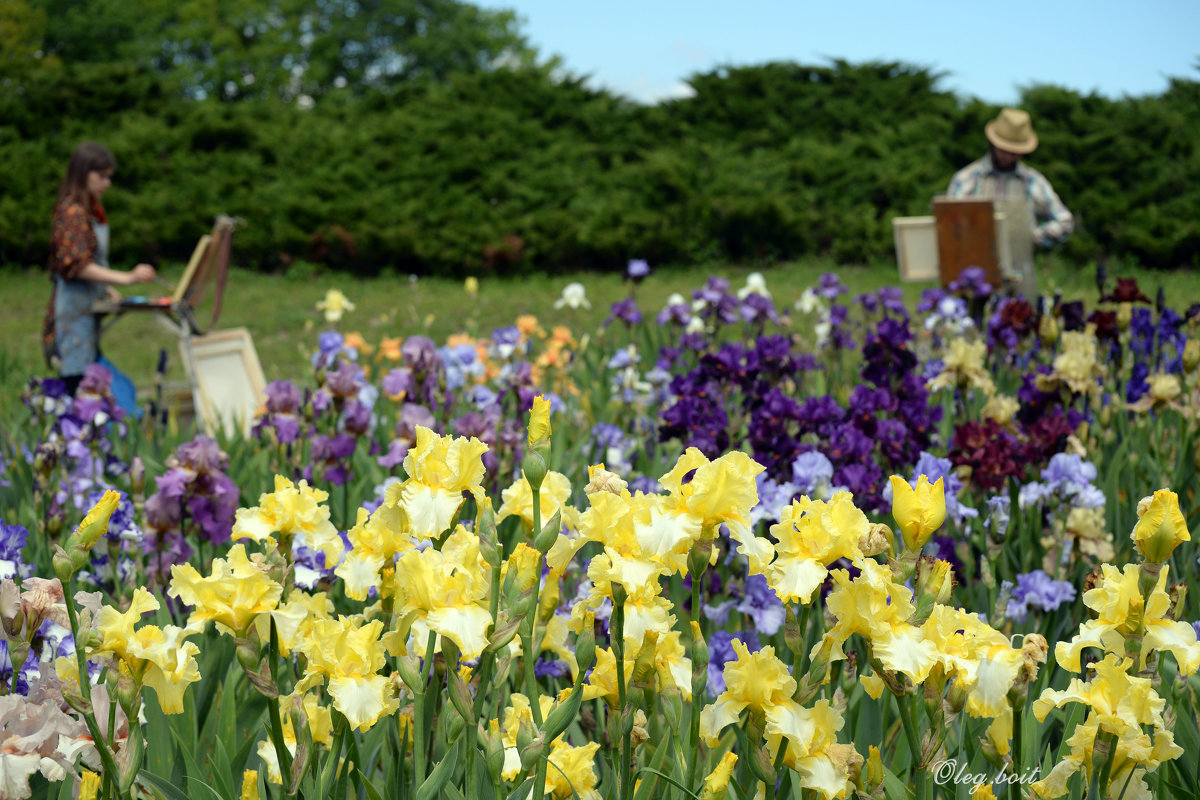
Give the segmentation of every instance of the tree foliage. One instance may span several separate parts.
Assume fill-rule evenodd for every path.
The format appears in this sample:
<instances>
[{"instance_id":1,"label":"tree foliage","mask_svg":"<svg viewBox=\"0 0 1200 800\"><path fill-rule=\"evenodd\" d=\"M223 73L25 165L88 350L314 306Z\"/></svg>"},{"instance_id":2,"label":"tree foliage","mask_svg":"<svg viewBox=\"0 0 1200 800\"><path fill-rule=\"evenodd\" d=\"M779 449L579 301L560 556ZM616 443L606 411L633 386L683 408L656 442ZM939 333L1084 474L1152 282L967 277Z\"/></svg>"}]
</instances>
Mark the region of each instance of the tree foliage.
<instances>
[{"instance_id":1,"label":"tree foliage","mask_svg":"<svg viewBox=\"0 0 1200 800\"><path fill-rule=\"evenodd\" d=\"M926 213L955 170L985 152L982 128L998 109L940 89L940 75L926 67L890 62L812 66L789 63L718 69L691 77L695 96L647 107L613 95L536 59L510 15L450 0L147 0L134 4L105 0L8 0L0 31L0 155L10 169L0 196L0 260L22 264L44 262L54 189L71 149L85 138L103 141L120 160L116 188L106 197L114 223L114 251L126 258L184 259L215 213L232 213L249 223L237 234L236 262L249 268L280 269L302 260L354 271L473 273L617 267L633 256L664 262L783 259L821 254L851 263L892 257L892 218ZM1066 250L1080 260L1106 255L1163 267L1200 266L1200 82L1176 77L1162 95L1113 99L1037 84L1022 91L1043 144L1028 161L1048 176L1082 224Z\"/></svg>"}]
</instances>

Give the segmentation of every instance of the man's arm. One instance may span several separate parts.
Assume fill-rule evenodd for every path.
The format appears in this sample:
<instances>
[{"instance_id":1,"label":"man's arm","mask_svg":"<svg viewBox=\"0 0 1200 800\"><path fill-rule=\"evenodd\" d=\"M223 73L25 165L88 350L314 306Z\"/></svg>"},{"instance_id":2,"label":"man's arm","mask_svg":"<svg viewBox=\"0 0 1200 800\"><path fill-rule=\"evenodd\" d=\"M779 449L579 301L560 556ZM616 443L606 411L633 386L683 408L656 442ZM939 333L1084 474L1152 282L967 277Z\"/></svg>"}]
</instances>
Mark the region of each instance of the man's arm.
<instances>
[{"instance_id":1,"label":"man's arm","mask_svg":"<svg viewBox=\"0 0 1200 800\"><path fill-rule=\"evenodd\" d=\"M1030 193L1036 218L1041 221L1034 230L1033 237L1036 244L1041 247L1050 247L1063 241L1074 231L1074 217L1055 192L1048 180L1039 174L1035 177L1030 188Z\"/></svg>"}]
</instances>

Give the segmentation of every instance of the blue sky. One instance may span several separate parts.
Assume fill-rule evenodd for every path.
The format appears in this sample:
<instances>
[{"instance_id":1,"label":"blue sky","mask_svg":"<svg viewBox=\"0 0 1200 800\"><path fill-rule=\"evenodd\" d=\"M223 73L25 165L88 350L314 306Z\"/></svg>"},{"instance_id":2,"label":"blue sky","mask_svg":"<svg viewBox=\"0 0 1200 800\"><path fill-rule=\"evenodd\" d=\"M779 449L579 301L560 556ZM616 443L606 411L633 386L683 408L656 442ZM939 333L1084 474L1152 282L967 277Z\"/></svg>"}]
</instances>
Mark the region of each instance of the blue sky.
<instances>
[{"instance_id":1,"label":"blue sky","mask_svg":"<svg viewBox=\"0 0 1200 800\"><path fill-rule=\"evenodd\" d=\"M644 102L687 93L685 77L717 67L785 60L824 65L829 59L906 61L946 73L942 88L997 104L1015 103L1020 85L1047 83L1114 97L1162 92L1171 76L1200 79L1200 0L1039 0L1008 0L1004 3L873 0L802 0L739 0L732 2L665 0L481 0L479 6L514 9L524 21L522 30L544 57L557 53L572 73L591 75L593 82Z\"/></svg>"}]
</instances>

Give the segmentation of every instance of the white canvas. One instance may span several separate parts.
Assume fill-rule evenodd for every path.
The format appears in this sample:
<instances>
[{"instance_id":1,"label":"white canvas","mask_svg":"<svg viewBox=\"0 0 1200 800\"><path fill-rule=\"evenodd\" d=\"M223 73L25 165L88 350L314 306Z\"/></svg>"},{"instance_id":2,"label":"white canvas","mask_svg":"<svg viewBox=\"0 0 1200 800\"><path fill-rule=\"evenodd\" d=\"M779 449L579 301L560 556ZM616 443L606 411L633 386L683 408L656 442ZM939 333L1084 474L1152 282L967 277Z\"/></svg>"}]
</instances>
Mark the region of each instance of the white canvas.
<instances>
[{"instance_id":1,"label":"white canvas","mask_svg":"<svg viewBox=\"0 0 1200 800\"><path fill-rule=\"evenodd\" d=\"M207 434L215 436L219 431L229 438L238 433L248 437L255 415L265 402L265 380L250 333L244 328L236 328L180 341L181 355L195 390L197 413Z\"/></svg>"}]
</instances>

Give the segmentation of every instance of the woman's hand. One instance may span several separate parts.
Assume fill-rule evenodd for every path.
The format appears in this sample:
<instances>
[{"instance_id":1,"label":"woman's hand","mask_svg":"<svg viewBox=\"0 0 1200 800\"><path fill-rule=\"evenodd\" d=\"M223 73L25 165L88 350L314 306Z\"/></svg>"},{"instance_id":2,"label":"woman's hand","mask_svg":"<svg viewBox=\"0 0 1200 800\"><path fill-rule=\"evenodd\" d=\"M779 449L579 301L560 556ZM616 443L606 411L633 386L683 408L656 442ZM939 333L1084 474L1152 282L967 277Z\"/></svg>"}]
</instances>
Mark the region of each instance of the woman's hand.
<instances>
[{"instance_id":1,"label":"woman's hand","mask_svg":"<svg viewBox=\"0 0 1200 800\"><path fill-rule=\"evenodd\" d=\"M119 303L123 299L121 294L111 285L107 287L107 298L110 302Z\"/></svg>"},{"instance_id":2,"label":"woman's hand","mask_svg":"<svg viewBox=\"0 0 1200 800\"><path fill-rule=\"evenodd\" d=\"M153 281L156 276L156 271L154 267L148 264L143 263L137 265L128 273L130 285L138 283L147 283Z\"/></svg>"}]
</instances>

